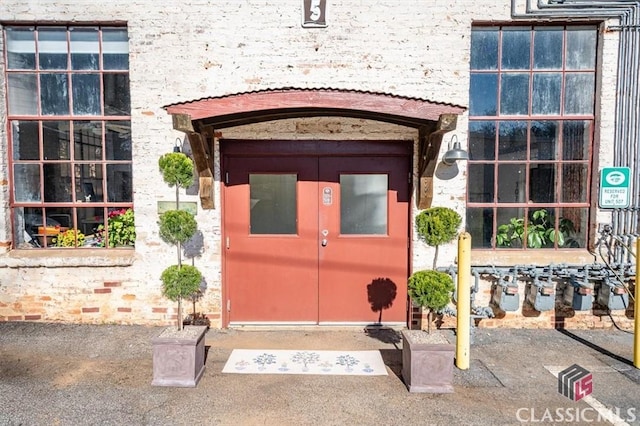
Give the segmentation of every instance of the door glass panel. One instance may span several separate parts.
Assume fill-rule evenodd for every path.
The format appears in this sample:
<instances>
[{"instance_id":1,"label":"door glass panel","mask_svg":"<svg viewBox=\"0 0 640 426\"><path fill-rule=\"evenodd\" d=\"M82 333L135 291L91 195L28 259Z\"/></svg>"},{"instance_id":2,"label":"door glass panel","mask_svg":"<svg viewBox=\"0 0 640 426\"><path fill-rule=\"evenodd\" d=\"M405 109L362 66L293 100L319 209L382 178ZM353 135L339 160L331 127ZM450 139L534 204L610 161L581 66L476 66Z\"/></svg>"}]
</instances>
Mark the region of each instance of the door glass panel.
<instances>
[{"instance_id":1,"label":"door glass panel","mask_svg":"<svg viewBox=\"0 0 640 426\"><path fill-rule=\"evenodd\" d=\"M340 178L340 234L368 234L387 235L387 200L388 178L387 174L342 174Z\"/></svg>"},{"instance_id":2,"label":"door glass panel","mask_svg":"<svg viewBox=\"0 0 640 426\"><path fill-rule=\"evenodd\" d=\"M297 174L249 174L250 194L250 234L296 234L297 230L296 222L297 202L296 186L297 180Z\"/></svg>"}]
</instances>

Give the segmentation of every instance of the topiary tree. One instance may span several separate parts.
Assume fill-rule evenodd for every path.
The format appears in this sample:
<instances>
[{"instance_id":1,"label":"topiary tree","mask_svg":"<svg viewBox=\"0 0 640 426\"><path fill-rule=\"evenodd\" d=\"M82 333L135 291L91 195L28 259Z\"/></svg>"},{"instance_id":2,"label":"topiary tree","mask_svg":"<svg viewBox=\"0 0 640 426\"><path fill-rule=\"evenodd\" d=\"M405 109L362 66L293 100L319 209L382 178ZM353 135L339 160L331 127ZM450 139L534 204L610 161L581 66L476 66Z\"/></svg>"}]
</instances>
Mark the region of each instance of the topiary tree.
<instances>
[{"instance_id":1,"label":"topiary tree","mask_svg":"<svg viewBox=\"0 0 640 426\"><path fill-rule=\"evenodd\" d=\"M454 287L453 280L449 274L443 272L432 270L423 270L413 273L408 281L408 293L414 303L423 308L428 309L428 322L427 329L429 334L431 331L431 325L433 313L441 310L449 304Z\"/></svg>"},{"instance_id":2,"label":"topiary tree","mask_svg":"<svg viewBox=\"0 0 640 426\"><path fill-rule=\"evenodd\" d=\"M183 244L189 240L197 231L197 223L192 213L179 209L179 189L188 187L193 183L194 175L194 169L192 160L184 154L179 152L173 152L161 156L158 163L165 183L171 187L176 186L176 209L167 211L160 216L159 233L163 241L176 246L178 259L177 264L169 267L162 272L161 277L163 295L170 300L178 303L178 329L183 330L182 311L182 300L190 297L199 290L202 279L202 274L195 266L187 265L182 265L181 249Z\"/></svg>"},{"instance_id":3,"label":"topiary tree","mask_svg":"<svg viewBox=\"0 0 640 426\"><path fill-rule=\"evenodd\" d=\"M457 236L458 228L461 223L461 217L455 210L445 207L433 207L422 211L417 215L416 220L417 231L422 240L426 242L429 246L435 247L433 266L434 271L437 264L438 249L440 245L450 242Z\"/></svg>"}]
</instances>

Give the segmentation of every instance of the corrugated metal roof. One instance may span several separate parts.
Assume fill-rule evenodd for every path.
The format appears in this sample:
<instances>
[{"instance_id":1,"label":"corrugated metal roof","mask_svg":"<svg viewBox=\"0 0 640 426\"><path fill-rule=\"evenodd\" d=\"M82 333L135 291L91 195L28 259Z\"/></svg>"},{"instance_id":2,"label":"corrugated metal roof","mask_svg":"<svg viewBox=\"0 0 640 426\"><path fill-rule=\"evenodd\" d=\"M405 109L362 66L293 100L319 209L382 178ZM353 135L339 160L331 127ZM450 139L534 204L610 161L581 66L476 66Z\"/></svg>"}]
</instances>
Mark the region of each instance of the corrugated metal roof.
<instances>
[{"instance_id":1,"label":"corrugated metal roof","mask_svg":"<svg viewBox=\"0 0 640 426\"><path fill-rule=\"evenodd\" d=\"M243 95L276 92L298 91L315 92L335 92L346 93L363 94L410 100L423 102L437 105L448 106L465 110L467 107L451 103L435 101L426 98L418 97L413 97L384 92L367 91L351 89L345 89L329 87L311 87L307 88L290 86L291 87L272 88L249 91L224 94L223 95L204 97L187 101L178 102L166 105L162 108L166 109L173 106L184 105L212 99L220 99Z\"/></svg>"}]
</instances>

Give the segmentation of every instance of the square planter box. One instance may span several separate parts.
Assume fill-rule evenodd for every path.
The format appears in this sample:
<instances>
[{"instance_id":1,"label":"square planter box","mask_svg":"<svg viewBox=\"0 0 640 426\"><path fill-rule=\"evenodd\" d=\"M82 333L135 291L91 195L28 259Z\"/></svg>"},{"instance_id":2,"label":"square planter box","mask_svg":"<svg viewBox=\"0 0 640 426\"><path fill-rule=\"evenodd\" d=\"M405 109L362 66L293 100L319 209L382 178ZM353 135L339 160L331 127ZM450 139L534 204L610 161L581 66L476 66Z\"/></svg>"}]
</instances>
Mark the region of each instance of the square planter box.
<instances>
[{"instance_id":1,"label":"square planter box","mask_svg":"<svg viewBox=\"0 0 640 426\"><path fill-rule=\"evenodd\" d=\"M152 339L153 351L153 377L152 386L195 387L203 375L205 367L204 363L205 357L205 340L206 326L185 326L182 332L173 327L167 328L157 337Z\"/></svg>"},{"instance_id":2,"label":"square planter box","mask_svg":"<svg viewBox=\"0 0 640 426\"><path fill-rule=\"evenodd\" d=\"M407 387L410 392L435 393L453 393L453 373L455 349L455 345L449 343L445 337L439 332L435 331L430 334L421 330L402 330L402 376Z\"/></svg>"}]
</instances>

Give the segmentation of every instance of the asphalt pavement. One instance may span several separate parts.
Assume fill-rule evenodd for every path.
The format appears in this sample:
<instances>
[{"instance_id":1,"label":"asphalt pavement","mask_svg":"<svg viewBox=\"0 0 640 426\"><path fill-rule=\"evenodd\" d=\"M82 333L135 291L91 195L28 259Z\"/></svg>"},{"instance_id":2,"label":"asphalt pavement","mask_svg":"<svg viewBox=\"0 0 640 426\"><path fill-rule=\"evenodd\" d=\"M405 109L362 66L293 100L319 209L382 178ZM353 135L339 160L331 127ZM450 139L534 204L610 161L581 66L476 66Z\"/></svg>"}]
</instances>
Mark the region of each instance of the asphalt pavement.
<instances>
[{"instance_id":1,"label":"asphalt pavement","mask_svg":"<svg viewBox=\"0 0 640 426\"><path fill-rule=\"evenodd\" d=\"M561 330L477 329L474 335L469 370L454 369L454 392L447 394L409 393L402 380L402 343L398 330L370 328L279 330L209 330L206 337L207 354L205 375L195 388L152 387L152 341L164 328L142 326L57 324L25 322L0 322L0 425L406 425L640 424L640 370L633 366L633 334L619 330ZM379 350L389 372L387 376L245 375L221 373L227 359L234 348L255 349ZM575 363L592 374L592 393L576 402L558 392L557 374ZM456 340L452 330L443 330L451 340Z\"/></svg>"}]
</instances>

